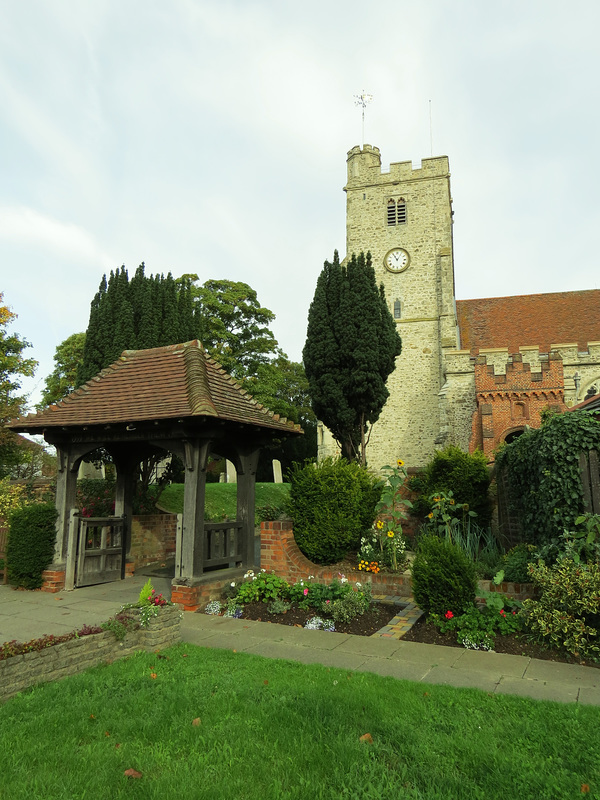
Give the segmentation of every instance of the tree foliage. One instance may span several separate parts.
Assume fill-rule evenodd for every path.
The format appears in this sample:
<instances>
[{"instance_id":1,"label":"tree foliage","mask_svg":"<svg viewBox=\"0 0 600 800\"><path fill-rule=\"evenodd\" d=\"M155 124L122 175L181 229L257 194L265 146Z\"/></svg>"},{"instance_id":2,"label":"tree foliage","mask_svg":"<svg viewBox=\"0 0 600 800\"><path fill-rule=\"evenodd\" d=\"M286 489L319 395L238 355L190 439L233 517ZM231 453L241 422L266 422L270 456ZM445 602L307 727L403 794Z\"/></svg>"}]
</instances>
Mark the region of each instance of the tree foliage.
<instances>
[{"instance_id":1,"label":"tree foliage","mask_svg":"<svg viewBox=\"0 0 600 800\"><path fill-rule=\"evenodd\" d=\"M40 403L38 407L43 408L51 404L58 402L76 389L78 385L77 380L78 369L82 361L86 337L84 332L73 334L56 347L54 358L55 367L52 373L45 378L45 386Z\"/></svg>"},{"instance_id":2,"label":"tree foliage","mask_svg":"<svg viewBox=\"0 0 600 800\"><path fill-rule=\"evenodd\" d=\"M82 360L77 375L77 385L87 382L100 371L118 359L125 349L144 349L169 345L191 340L196 336L190 281L175 282L172 274L145 276L145 267L142 262L131 281L125 267L112 271L109 277L103 276L99 289L92 301Z\"/></svg>"},{"instance_id":3,"label":"tree foliage","mask_svg":"<svg viewBox=\"0 0 600 800\"><path fill-rule=\"evenodd\" d=\"M198 286L198 275L184 275L179 281L190 281L196 324L196 334L209 354L233 377L240 380L256 375L260 365L268 364L273 358L281 354L276 340L268 325L276 318L273 312L259 304L256 292L247 283L212 279Z\"/></svg>"},{"instance_id":4,"label":"tree foliage","mask_svg":"<svg viewBox=\"0 0 600 800\"><path fill-rule=\"evenodd\" d=\"M541 428L528 430L502 450L496 460L497 470L507 469L510 489L510 503L518 513L522 529L528 542L544 544L561 535L565 529L572 530L576 527L575 521L583 510L583 494L579 466L579 453L595 449L600 451L600 422L584 410L549 416Z\"/></svg>"},{"instance_id":5,"label":"tree foliage","mask_svg":"<svg viewBox=\"0 0 600 800\"><path fill-rule=\"evenodd\" d=\"M314 297L309 310L307 335L303 357L315 414L330 430L341 448L343 457L348 460L358 459L365 465L366 459L367 430L376 422L389 395L385 382L395 366L395 358L401 353L401 341L386 303L383 287L377 288L370 253L352 256L347 265L341 266L337 250L332 263L326 262L318 279Z\"/></svg>"},{"instance_id":6,"label":"tree foliage","mask_svg":"<svg viewBox=\"0 0 600 800\"><path fill-rule=\"evenodd\" d=\"M22 455L19 437L4 427L5 423L25 412L26 397L19 393L21 386L20 377L29 377L34 374L37 363L34 359L24 357L23 351L32 346L17 334L9 332L8 328L17 316L3 301L3 294L0 292L0 478L10 473L12 466L20 461Z\"/></svg>"}]
</instances>

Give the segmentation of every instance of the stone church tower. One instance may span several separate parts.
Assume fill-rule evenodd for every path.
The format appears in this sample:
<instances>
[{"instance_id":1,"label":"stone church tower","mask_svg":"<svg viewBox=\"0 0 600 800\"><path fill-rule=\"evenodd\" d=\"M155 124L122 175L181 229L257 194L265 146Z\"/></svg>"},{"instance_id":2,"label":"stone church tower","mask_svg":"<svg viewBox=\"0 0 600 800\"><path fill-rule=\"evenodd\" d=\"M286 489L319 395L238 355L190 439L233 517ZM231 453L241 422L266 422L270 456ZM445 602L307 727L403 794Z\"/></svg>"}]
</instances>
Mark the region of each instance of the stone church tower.
<instances>
[{"instance_id":1,"label":"stone church tower","mask_svg":"<svg viewBox=\"0 0 600 800\"><path fill-rule=\"evenodd\" d=\"M367 451L368 464L374 471L401 458L408 467L426 466L436 450L452 444L466 452L481 449L491 461L497 447L531 427L540 427L542 411L548 407L563 411L600 392L600 290L590 290L455 301L454 290L452 206L448 157L424 158L420 168L413 169L411 162L392 163L388 172L382 172L379 148L368 145L348 151L346 257L370 250L378 284L383 282L386 298L402 339L402 352L387 383L390 396L372 432ZM319 458L340 452L329 432L321 425L319 437Z\"/></svg>"},{"instance_id":2,"label":"stone church tower","mask_svg":"<svg viewBox=\"0 0 600 800\"><path fill-rule=\"evenodd\" d=\"M452 205L448 157L426 158L419 169L413 169L411 162L392 163L388 172L382 172L380 152L377 147L365 145L349 150L347 164L347 227L346 256L370 250L378 284L383 283L387 300L402 340L403 348L394 372L388 379L390 398L373 430L367 452L370 465L376 469L402 458L409 466L423 466L444 442L437 411L438 397L444 383L443 370L443 351L458 347L454 286L452 227Z\"/></svg>"}]
</instances>

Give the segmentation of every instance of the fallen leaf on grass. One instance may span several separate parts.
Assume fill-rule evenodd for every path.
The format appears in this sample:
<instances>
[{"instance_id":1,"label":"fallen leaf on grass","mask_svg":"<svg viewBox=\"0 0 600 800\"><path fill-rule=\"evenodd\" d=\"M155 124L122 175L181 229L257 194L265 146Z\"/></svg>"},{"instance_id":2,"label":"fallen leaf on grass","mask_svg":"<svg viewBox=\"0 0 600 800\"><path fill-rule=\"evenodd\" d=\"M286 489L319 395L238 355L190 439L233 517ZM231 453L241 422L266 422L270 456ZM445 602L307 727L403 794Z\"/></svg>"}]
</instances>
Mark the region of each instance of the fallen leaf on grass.
<instances>
[{"instance_id":1,"label":"fallen leaf on grass","mask_svg":"<svg viewBox=\"0 0 600 800\"><path fill-rule=\"evenodd\" d=\"M581 785L581 793L589 793L590 791L590 787L589 785L584 783L584 784Z\"/></svg>"},{"instance_id":2,"label":"fallen leaf on grass","mask_svg":"<svg viewBox=\"0 0 600 800\"><path fill-rule=\"evenodd\" d=\"M368 743L372 743L373 739L372 740L372 736L370 733L366 733L359 737L359 741Z\"/></svg>"},{"instance_id":3,"label":"fallen leaf on grass","mask_svg":"<svg viewBox=\"0 0 600 800\"><path fill-rule=\"evenodd\" d=\"M129 778L141 778L143 774L134 769L130 768L130 769L125 770L124 775Z\"/></svg>"},{"instance_id":4,"label":"fallen leaf on grass","mask_svg":"<svg viewBox=\"0 0 600 800\"><path fill-rule=\"evenodd\" d=\"M188 657L188 656L187 652L186 654L182 654L182 657Z\"/></svg>"},{"instance_id":5,"label":"fallen leaf on grass","mask_svg":"<svg viewBox=\"0 0 600 800\"><path fill-rule=\"evenodd\" d=\"M108 737L110 736L110 732L106 731L105 732L105 736Z\"/></svg>"},{"instance_id":6,"label":"fallen leaf on grass","mask_svg":"<svg viewBox=\"0 0 600 800\"><path fill-rule=\"evenodd\" d=\"M192 723L193 726L199 726L201 723L201 718L198 717L193 720Z\"/></svg>"},{"instance_id":7,"label":"fallen leaf on grass","mask_svg":"<svg viewBox=\"0 0 600 800\"><path fill-rule=\"evenodd\" d=\"M155 679L157 678L157 674L155 672L151 672L150 675L151 679Z\"/></svg>"},{"instance_id":8,"label":"fallen leaf on grass","mask_svg":"<svg viewBox=\"0 0 600 800\"><path fill-rule=\"evenodd\" d=\"M268 680L264 680L264 685L268 685L269 681Z\"/></svg>"},{"instance_id":9,"label":"fallen leaf on grass","mask_svg":"<svg viewBox=\"0 0 600 800\"><path fill-rule=\"evenodd\" d=\"M121 747L121 744L120 743L116 743L115 746L116 750L117 749Z\"/></svg>"}]
</instances>

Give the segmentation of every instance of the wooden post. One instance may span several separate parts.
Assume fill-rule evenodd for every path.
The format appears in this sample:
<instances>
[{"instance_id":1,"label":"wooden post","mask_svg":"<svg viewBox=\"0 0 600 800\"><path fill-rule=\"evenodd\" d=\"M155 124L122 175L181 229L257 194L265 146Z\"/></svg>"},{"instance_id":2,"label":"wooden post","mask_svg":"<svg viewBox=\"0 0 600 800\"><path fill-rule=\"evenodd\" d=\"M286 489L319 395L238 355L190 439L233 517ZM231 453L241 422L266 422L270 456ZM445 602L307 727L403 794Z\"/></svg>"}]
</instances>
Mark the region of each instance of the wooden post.
<instances>
[{"instance_id":1,"label":"wooden post","mask_svg":"<svg viewBox=\"0 0 600 800\"><path fill-rule=\"evenodd\" d=\"M65 590L73 590L75 583L75 572L77 548L77 541L79 533L79 517L77 508L72 508L69 517L69 527L68 544L66 556Z\"/></svg>"},{"instance_id":2,"label":"wooden post","mask_svg":"<svg viewBox=\"0 0 600 800\"><path fill-rule=\"evenodd\" d=\"M76 506L77 479L77 471L73 469L72 457L69 449L64 449L57 446L57 456L58 468L55 505L58 512L56 526L56 534L54 560L55 565L64 564L69 544L69 523L71 509Z\"/></svg>"},{"instance_id":3,"label":"wooden post","mask_svg":"<svg viewBox=\"0 0 600 800\"><path fill-rule=\"evenodd\" d=\"M255 493L256 473L261 449L257 448L246 453L239 455L240 468L238 472L237 505L237 520L242 526L241 530L242 544L242 567L249 567L254 566L255 511Z\"/></svg>"},{"instance_id":4,"label":"wooden post","mask_svg":"<svg viewBox=\"0 0 600 800\"><path fill-rule=\"evenodd\" d=\"M204 530L204 515L206 471L211 444L207 441L194 440L186 442L185 451L185 475L184 498L183 526L181 538L180 560L176 567L175 582L179 579L191 579L195 577L199 577L203 574Z\"/></svg>"}]
</instances>

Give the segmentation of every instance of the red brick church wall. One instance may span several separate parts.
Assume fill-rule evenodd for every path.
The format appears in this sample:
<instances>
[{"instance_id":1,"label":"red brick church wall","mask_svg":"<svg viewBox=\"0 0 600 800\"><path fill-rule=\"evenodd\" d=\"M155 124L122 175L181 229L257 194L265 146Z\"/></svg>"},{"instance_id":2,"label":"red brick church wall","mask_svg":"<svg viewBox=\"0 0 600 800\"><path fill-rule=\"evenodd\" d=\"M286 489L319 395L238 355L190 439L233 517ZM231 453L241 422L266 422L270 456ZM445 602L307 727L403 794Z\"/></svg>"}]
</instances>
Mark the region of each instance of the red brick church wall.
<instances>
[{"instance_id":1,"label":"red brick church wall","mask_svg":"<svg viewBox=\"0 0 600 800\"><path fill-rule=\"evenodd\" d=\"M540 363L540 371L534 372L529 363L523 362L522 354L516 353L508 358L505 373L496 374L494 366L487 364L486 356L477 356L474 367L477 408L473 416L470 452L480 448L491 461L499 444L511 433L529 427L538 428L541 424L541 412L549 406L561 411L565 411L563 363L560 355L552 353Z\"/></svg>"}]
</instances>

